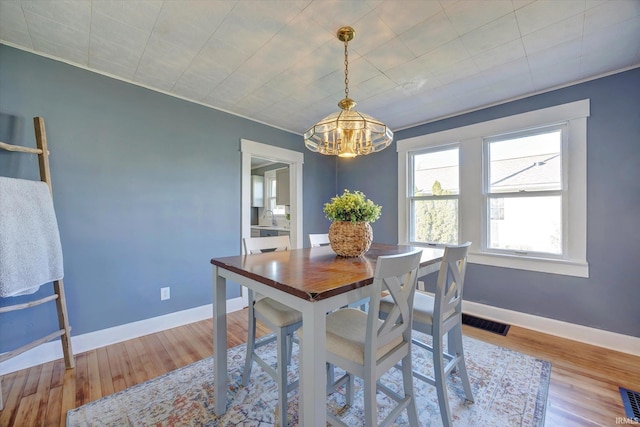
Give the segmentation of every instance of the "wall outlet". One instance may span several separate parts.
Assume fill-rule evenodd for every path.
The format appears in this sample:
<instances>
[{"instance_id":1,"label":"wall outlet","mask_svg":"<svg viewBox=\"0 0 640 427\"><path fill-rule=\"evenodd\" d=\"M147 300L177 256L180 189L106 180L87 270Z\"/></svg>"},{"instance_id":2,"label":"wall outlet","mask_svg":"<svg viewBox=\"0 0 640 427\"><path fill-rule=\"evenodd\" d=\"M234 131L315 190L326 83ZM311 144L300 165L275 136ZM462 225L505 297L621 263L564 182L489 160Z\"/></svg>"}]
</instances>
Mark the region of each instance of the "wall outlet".
<instances>
[{"instance_id":1,"label":"wall outlet","mask_svg":"<svg viewBox=\"0 0 640 427\"><path fill-rule=\"evenodd\" d=\"M165 287L161 288L161 297L160 295L161 300L166 300L170 299L170 287Z\"/></svg>"}]
</instances>

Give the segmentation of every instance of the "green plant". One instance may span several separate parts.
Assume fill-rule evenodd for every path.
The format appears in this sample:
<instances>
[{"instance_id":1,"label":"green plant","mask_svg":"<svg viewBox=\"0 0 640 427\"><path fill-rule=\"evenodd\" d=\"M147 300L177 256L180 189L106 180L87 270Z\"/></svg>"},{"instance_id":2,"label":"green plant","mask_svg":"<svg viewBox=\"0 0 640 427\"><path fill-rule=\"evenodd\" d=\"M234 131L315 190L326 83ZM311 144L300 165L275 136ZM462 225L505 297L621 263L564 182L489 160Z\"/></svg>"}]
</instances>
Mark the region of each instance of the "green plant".
<instances>
[{"instance_id":1,"label":"green plant","mask_svg":"<svg viewBox=\"0 0 640 427\"><path fill-rule=\"evenodd\" d=\"M323 211L327 219L334 221L367 222L375 222L380 216L382 207L376 204L365 196L362 192L358 191L351 192L345 189L342 195L333 197L329 203L325 203Z\"/></svg>"}]
</instances>

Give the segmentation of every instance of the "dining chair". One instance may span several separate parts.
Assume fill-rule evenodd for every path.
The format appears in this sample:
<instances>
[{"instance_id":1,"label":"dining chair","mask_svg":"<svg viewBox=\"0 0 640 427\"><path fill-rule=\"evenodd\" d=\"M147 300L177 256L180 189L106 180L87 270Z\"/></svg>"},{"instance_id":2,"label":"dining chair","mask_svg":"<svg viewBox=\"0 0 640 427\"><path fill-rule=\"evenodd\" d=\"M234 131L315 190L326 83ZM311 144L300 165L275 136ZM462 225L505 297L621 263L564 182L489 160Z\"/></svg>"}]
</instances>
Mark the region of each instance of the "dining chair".
<instances>
[{"instance_id":1,"label":"dining chair","mask_svg":"<svg viewBox=\"0 0 640 427\"><path fill-rule=\"evenodd\" d=\"M244 386L248 385L253 361L257 362L278 384L278 406L277 411L280 415L276 425L287 425L288 393L297 387L298 381L288 383L287 368L291 359L294 332L302 325L302 314L298 311L291 308L269 297L262 297L249 290L248 295L248 310L249 314L247 348L242 382ZM246 254L255 254L270 250L280 251L289 250L291 246L289 236L278 236L247 238L243 239ZM277 364L275 369L257 354L255 350L275 340L277 344ZM275 333L256 341L256 320L259 320Z\"/></svg>"},{"instance_id":2,"label":"dining chair","mask_svg":"<svg viewBox=\"0 0 640 427\"><path fill-rule=\"evenodd\" d=\"M434 377L426 376L414 369L413 376L436 387L442 421L444 426L453 426L446 384L446 377L457 368L468 401L473 402L473 396L465 363L462 336L462 301L468 249L472 243L468 242L461 245L445 247L443 258L439 272L434 297L420 290L416 292L413 309L413 329L433 337L431 346L415 338L412 341L415 345L431 352L433 356ZM384 297L381 302L380 310L383 317L394 309L392 298ZM443 347L443 337L448 336L448 350L445 354Z\"/></svg>"},{"instance_id":3,"label":"dining chair","mask_svg":"<svg viewBox=\"0 0 640 427\"><path fill-rule=\"evenodd\" d=\"M347 382L347 405L353 401L353 375L362 378L364 383L365 426L376 425L377 415L376 392L380 391L398 403L380 425L386 426L393 422L406 408L410 426L418 426L418 421L413 388L411 356L411 329L413 300L415 295L418 270L422 251L418 250L410 253L378 257L372 286L368 312L349 307L337 310L327 315L326 324L327 362L345 370L345 375L335 381L334 385ZM397 364L401 365L403 392L397 393L379 381L381 376ZM382 291L387 291L394 306L385 320L379 318L380 299ZM327 418L332 425L347 426L338 416L328 411ZM330 384L328 390L336 389Z\"/></svg>"},{"instance_id":4,"label":"dining chair","mask_svg":"<svg viewBox=\"0 0 640 427\"><path fill-rule=\"evenodd\" d=\"M330 244L328 233L324 233L326 234L309 234L310 247L317 247Z\"/></svg>"}]
</instances>

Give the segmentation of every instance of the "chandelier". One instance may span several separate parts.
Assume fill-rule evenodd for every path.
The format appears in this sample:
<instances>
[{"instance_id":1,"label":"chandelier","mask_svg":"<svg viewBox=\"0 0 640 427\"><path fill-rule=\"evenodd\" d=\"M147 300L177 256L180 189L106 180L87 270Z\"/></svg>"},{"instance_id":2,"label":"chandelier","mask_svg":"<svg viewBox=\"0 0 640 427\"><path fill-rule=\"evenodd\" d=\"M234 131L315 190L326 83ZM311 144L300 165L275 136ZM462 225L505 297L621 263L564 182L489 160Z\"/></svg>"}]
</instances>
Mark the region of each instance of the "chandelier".
<instances>
[{"instance_id":1,"label":"chandelier","mask_svg":"<svg viewBox=\"0 0 640 427\"><path fill-rule=\"evenodd\" d=\"M393 132L382 122L368 115L355 110L356 102L349 97L348 78L348 42L354 38L356 31L352 28L348 26L340 28L337 32L337 38L344 43L345 85L345 97L338 104L341 110L330 115L321 120L304 133L305 146L312 151L327 155L336 155L342 157L354 157L360 155L365 155L380 151L389 146L393 139Z\"/></svg>"}]
</instances>

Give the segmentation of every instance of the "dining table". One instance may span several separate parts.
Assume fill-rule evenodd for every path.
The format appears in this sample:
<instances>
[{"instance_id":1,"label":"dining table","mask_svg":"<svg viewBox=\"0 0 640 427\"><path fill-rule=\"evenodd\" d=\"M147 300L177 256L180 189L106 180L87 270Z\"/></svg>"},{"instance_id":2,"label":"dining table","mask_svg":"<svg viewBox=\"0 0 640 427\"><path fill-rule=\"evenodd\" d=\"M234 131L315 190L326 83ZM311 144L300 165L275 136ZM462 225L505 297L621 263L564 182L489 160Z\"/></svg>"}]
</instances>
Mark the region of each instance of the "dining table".
<instances>
[{"instance_id":1,"label":"dining table","mask_svg":"<svg viewBox=\"0 0 640 427\"><path fill-rule=\"evenodd\" d=\"M229 378L227 358L227 330L226 307L227 280L246 287L260 294L274 299L301 312L303 325L299 351L300 361L298 417L300 426L326 426L326 389L327 385L325 355L326 349L326 314L338 308L370 298L377 257L400 254L422 248L419 277L438 271L444 251L438 248L373 243L366 253L358 257L348 258L339 256L328 246L268 252L258 254L230 256L211 259L213 270L213 316L214 412L219 417L227 411L227 395L229 388Z\"/></svg>"}]
</instances>

